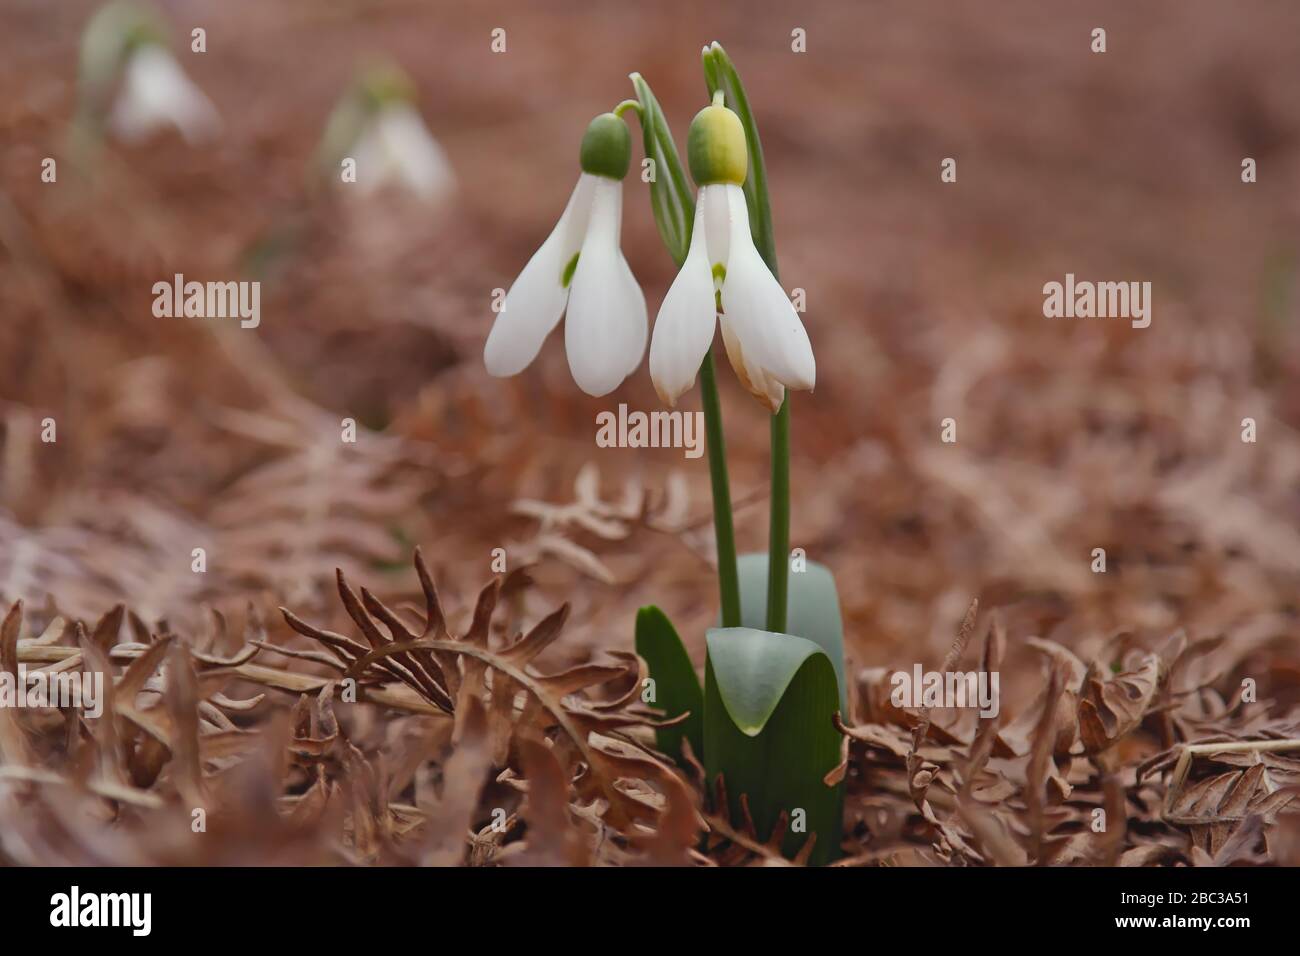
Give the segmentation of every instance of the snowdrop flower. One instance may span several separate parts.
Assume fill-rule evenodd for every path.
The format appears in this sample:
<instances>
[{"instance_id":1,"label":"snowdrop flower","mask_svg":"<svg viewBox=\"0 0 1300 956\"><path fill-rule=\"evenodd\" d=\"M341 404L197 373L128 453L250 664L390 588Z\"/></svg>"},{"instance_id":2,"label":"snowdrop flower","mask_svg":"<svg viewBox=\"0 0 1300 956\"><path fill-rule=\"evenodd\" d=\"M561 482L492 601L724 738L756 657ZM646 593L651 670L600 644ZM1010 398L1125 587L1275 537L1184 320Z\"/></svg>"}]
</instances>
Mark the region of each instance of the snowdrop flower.
<instances>
[{"instance_id":1,"label":"snowdrop flower","mask_svg":"<svg viewBox=\"0 0 1300 956\"><path fill-rule=\"evenodd\" d=\"M138 142L163 129L175 128L191 146L210 141L220 131L221 123L215 107L208 98L188 77L172 55L158 43L144 43L131 54L124 68L122 90L109 117L109 125L116 136L126 142Z\"/></svg>"},{"instance_id":2,"label":"snowdrop flower","mask_svg":"<svg viewBox=\"0 0 1300 956\"><path fill-rule=\"evenodd\" d=\"M689 130L687 147L689 166L699 188L689 252L658 313L650 351L650 373L659 396L671 406L691 387L714 338L715 325L719 320L727 355L742 383L773 413L780 409L786 389L812 389L815 383L815 361L806 331L786 294L754 246L743 188L748 163L744 130L736 114L717 102L698 113Z\"/></svg>"},{"instance_id":3,"label":"snowdrop flower","mask_svg":"<svg viewBox=\"0 0 1300 956\"><path fill-rule=\"evenodd\" d=\"M450 191L454 182L450 164L443 149L433 138L419 114L410 104L395 104L385 108L375 117L354 150L359 171L359 184L367 194L389 183L403 187L423 199L433 199Z\"/></svg>"},{"instance_id":4,"label":"snowdrop flower","mask_svg":"<svg viewBox=\"0 0 1300 956\"><path fill-rule=\"evenodd\" d=\"M589 126L580 149L581 176L553 232L536 252L510 288L485 345L484 358L488 373L501 377L517 374L533 361L545 339L566 313L565 343L570 369L578 386L593 397L611 393L641 362L647 338L647 311L644 296L620 250L623 180L630 163L630 133L622 120L610 112L596 117Z\"/></svg>"},{"instance_id":5,"label":"snowdrop flower","mask_svg":"<svg viewBox=\"0 0 1300 956\"><path fill-rule=\"evenodd\" d=\"M191 146L213 139L221 129L220 115L208 97L192 82L168 49L165 26L151 10L131 3L111 3L100 9L87 25L81 44L81 110L96 130L103 120L116 137L130 144L143 140L163 129L176 129Z\"/></svg>"},{"instance_id":6,"label":"snowdrop flower","mask_svg":"<svg viewBox=\"0 0 1300 956\"><path fill-rule=\"evenodd\" d=\"M318 157L322 170L338 181L341 160L352 159L357 190L364 195L371 195L391 185L427 201L443 198L454 190L455 178L447 154L431 134L416 106L415 87L401 68L385 61L364 71L336 106L327 124Z\"/></svg>"}]
</instances>

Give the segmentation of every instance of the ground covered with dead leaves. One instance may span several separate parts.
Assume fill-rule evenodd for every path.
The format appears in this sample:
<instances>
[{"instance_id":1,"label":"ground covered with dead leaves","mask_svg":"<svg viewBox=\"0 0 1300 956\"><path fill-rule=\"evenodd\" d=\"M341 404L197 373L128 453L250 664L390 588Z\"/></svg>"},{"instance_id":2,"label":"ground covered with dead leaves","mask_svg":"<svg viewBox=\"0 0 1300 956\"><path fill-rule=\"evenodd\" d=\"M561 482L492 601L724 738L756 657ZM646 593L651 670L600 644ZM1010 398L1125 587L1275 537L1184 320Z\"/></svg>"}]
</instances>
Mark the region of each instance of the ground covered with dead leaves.
<instances>
[{"instance_id":1,"label":"ground covered with dead leaves","mask_svg":"<svg viewBox=\"0 0 1300 956\"><path fill-rule=\"evenodd\" d=\"M211 52L187 67L223 113L227 133L215 149L195 153L178 140L105 151L93 170L39 184L40 157L57 153L74 106L76 38L94 4L13 0L0 15L0 600L0 666L112 674L105 717L0 708L0 860L7 863L732 864L782 861L738 820L720 819L692 761L676 767L653 750L656 713L640 706L631 625L640 604L660 604L700 661L716 605L706 465L671 450L597 449L594 416L609 405L578 393L556 341L523 377L492 381L480 365L492 289L507 285L550 227L576 177L576 141L589 117L630 95L629 70L647 76L679 137L704 98L697 48L718 38L743 73L764 138L783 281L806 291L819 388L794 400L793 543L834 572L841 593L852 684L845 733L846 865L1300 863L1300 334L1295 293L1300 158L1300 11L1276 5L1102 5L1112 52L1087 52L1091 16L1024 0L993 17L962 5L801 5L810 52L794 56L780 5L678 3L554 10L545 5L223 3L204 13ZM415 76L424 115L458 171L458 198L434 214L405 201L363 203L306 189L302 178L329 109L364 53L387 51ZM742 551L765 547L767 419L726 372L722 394ZM261 328L153 318L151 284L179 272L200 279L246 276L263 281ZM1043 319L1041 287L1066 275L1154 282L1153 326ZM1000 673L1001 714L894 708L888 675L918 665ZM673 274L644 199L629 182L623 247L654 311ZM614 396L634 408L659 407L643 369ZM489 30L506 25L510 53L489 54ZM1258 159L1260 182L1241 184L1241 157ZM361 423L357 444L339 442L342 417ZM945 156L958 157L958 183L938 181ZM45 418L57 420L57 443L40 441ZM950 416L959 441L938 441Z\"/></svg>"}]
</instances>

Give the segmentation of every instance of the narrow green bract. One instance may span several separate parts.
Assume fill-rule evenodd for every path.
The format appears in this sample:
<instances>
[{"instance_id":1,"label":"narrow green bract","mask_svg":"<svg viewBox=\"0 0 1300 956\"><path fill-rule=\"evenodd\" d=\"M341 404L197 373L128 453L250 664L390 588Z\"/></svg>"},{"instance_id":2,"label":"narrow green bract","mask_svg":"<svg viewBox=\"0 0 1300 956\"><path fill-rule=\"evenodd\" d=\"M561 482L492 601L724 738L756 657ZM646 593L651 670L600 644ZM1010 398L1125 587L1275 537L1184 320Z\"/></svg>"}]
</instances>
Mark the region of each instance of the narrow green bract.
<instances>
[{"instance_id":1,"label":"narrow green bract","mask_svg":"<svg viewBox=\"0 0 1300 956\"><path fill-rule=\"evenodd\" d=\"M659 103L645 80L636 72L629 75L640 103L644 154L652 163L654 175L649 184L652 210L660 235L672 258L679 267L685 261L693 225L694 203L672 135Z\"/></svg>"}]
</instances>

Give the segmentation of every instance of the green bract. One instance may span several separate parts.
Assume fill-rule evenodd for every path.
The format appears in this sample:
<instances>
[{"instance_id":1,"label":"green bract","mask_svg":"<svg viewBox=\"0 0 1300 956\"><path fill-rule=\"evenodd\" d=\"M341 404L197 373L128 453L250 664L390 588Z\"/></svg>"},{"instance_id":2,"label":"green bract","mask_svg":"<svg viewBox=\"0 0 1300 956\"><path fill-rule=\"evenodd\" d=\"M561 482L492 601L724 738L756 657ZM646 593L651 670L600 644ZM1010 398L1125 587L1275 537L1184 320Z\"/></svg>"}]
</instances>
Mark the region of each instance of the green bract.
<instances>
[{"instance_id":1,"label":"green bract","mask_svg":"<svg viewBox=\"0 0 1300 956\"><path fill-rule=\"evenodd\" d=\"M646 158L652 163L653 173L649 182L652 211L662 239L675 263L680 267L687 254L694 213L694 201L690 192L671 131L656 97L638 72L630 75L641 108L640 121L643 133L643 147Z\"/></svg>"},{"instance_id":2,"label":"green bract","mask_svg":"<svg viewBox=\"0 0 1300 956\"><path fill-rule=\"evenodd\" d=\"M630 133L625 123L613 113L605 113L597 116L591 121L583 138L580 149L580 165L584 172L616 180L622 180L628 172L631 154L631 142Z\"/></svg>"},{"instance_id":3,"label":"green bract","mask_svg":"<svg viewBox=\"0 0 1300 956\"><path fill-rule=\"evenodd\" d=\"M688 132L687 147L688 162L692 176L699 186L719 183L743 184L746 178L748 161L745 133L740 120L734 112L721 105L710 105L699 112L692 122Z\"/></svg>"},{"instance_id":4,"label":"green bract","mask_svg":"<svg viewBox=\"0 0 1300 956\"><path fill-rule=\"evenodd\" d=\"M766 171L758 129L753 117L743 85L734 66L721 46L716 42L705 48L702 58L707 88L711 96L721 91L730 107L737 115L744 131L748 158L748 174L744 183L752 235L757 249L775 276L780 278L776 259L770 201L766 184Z\"/></svg>"},{"instance_id":5,"label":"green bract","mask_svg":"<svg viewBox=\"0 0 1300 956\"><path fill-rule=\"evenodd\" d=\"M808 862L815 865L832 861L839 852L842 809L842 786L825 782L840 761L841 736L832 722L840 703L835 669L824 651L812 641L786 634L779 634L742 627L709 630L705 685L704 764L710 794L720 776L724 782L730 818L739 824L748 815L760 840L766 841L784 813L787 821L781 851L792 857L812 836L816 837Z\"/></svg>"}]
</instances>

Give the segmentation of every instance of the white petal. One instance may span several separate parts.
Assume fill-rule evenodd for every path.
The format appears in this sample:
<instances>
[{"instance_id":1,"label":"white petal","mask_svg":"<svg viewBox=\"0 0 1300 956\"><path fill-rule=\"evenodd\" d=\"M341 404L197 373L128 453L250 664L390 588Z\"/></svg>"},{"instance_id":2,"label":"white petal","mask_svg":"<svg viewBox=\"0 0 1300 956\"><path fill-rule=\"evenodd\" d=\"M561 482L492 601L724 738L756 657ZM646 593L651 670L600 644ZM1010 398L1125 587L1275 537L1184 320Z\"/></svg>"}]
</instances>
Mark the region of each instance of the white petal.
<instances>
[{"instance_id":1,"label":"white petal","mask_svg":"<svg viewBox=\"0 0 1300 956\"><path fill-rule=\"evenodd\" d=\"M705 208L704 231L707 241L708 260L711 267L715 264L726 265L729 255L733 213L731 207L727 184L709 184L701 188L699 202ZM745 228L748 228L746 215Z\"/></svg>"},{"instance_id":2,"label":"white petal","mask_svg":"<svg viewBox=\"0 0 1300 956\"><path fill-rule=\"evenodd\" d=\"M352 158L356 161L357 179L357 191L362 194L369 195L397 179L397 172L393 167L393 163L379 130L373 123L367 123L352 149Z\"/></svg>"},{"instance_id":3,"label":"white petal","mask_svg":"<svg viewBox=\"0 0 1300 956\"><path fill-rule=\"evenodd\" d=\"M722 293L723 309L743 347L747 363L761 368L768 376L792 389L812 389L815 383L815 359L805 330L791 302L753 245L743 191L739 186L727 185L727 193L731 218L730 250Z\"/></svg>"},{"instance_id":4,"label":"white petal","mask_svg":"<svg viewBox=\"0 0 1300 956\"><path fill-rule=\"evenodd\" d=\"M639 363L644 352L646 335L646 311L644 295L632 276L619 248L622 204L622 182L599 177L586 237L583 242L572 284L565 330L566 352L574 379L582 390L593 396L601 396L614 390Z\"/></svg>"},{"instance_id":5,"label":"white petal","mask_svg":"<svg viewBox=\"0 0 1300 956\"><path fill-rule=\"evenodd\" d=\"M774 414L779 410L784 398L784 387L756 364L745 353L727 315L723 313L720 318L721 331L728 358L743 386L754 395Z\"/></svg>"},{"instance_id":6,"label":"white petal","mask_svg":"<svg viewBox=\"0 0 1300 956\"><path fill-rule=\"evenodd\" d=\"M118 137L129 142L141 140L162 128L175 127L191 145L211 139L221 128L220 118L211 101L192 82L169 52L157 44L149 43L139 48L129 59L124 69L122 89L109 119L110 125Z\"/></svg>"},{"instance_id":7,"label":"white petal","mask_svg":"<svg viewBox=\"0 0 1300 956\"><path fill-rule=\"evenodd\" d=\"M560 321L569 297L569 289L563 285L563 273L575 254L580 250L590 216L597 177L582 174L556 227L526 265L508 292L485 345L484 360L489 374L500 377L517 374L530 364L538 353L545 339Z\"/></svg>"},{"instance_id":8,"label":"white petal","mask_svg":"<svg viewBox=\"0 0 1300 956\"><path fill-rule=\"evenodd\" d=\"M701 364L712 343L716 322L715 292L705 227L707 194L707 185L699 192L691 241L686 259L662 302L656 321L650 350L649 367L652 380L661 399L671 406L679 397L693 386Z\"/></svg>"},{"instance_id":9,"label":"white petal","mask_svg":"<svg viewBox=\"0 0 1300 956\"><path fill-rule=\"evenodd\" d=\"M624 354L628 362L624 377L629 376L637 369L644 355L649 334L648 312L643 292L624 256L619 252L620 271L624 287L624 297L627 304L624 313L628 321L627 341L624 347Z\"/></svg>"},{"instance_id":10,"label":"white petal","mask_svg":"<svg viewBox=\"0 0 1300 956\"><path fill-rule=\"evenodd\" d=\"M419 113L409 105L402 103L386 107L372 120L359 140L355 151L359 183L365 192L369 192L389 182L400 184L422 198L433 199L449 192L454 184L454 178L447 155L430 133Z\"/></svg>"}]
</instances>

